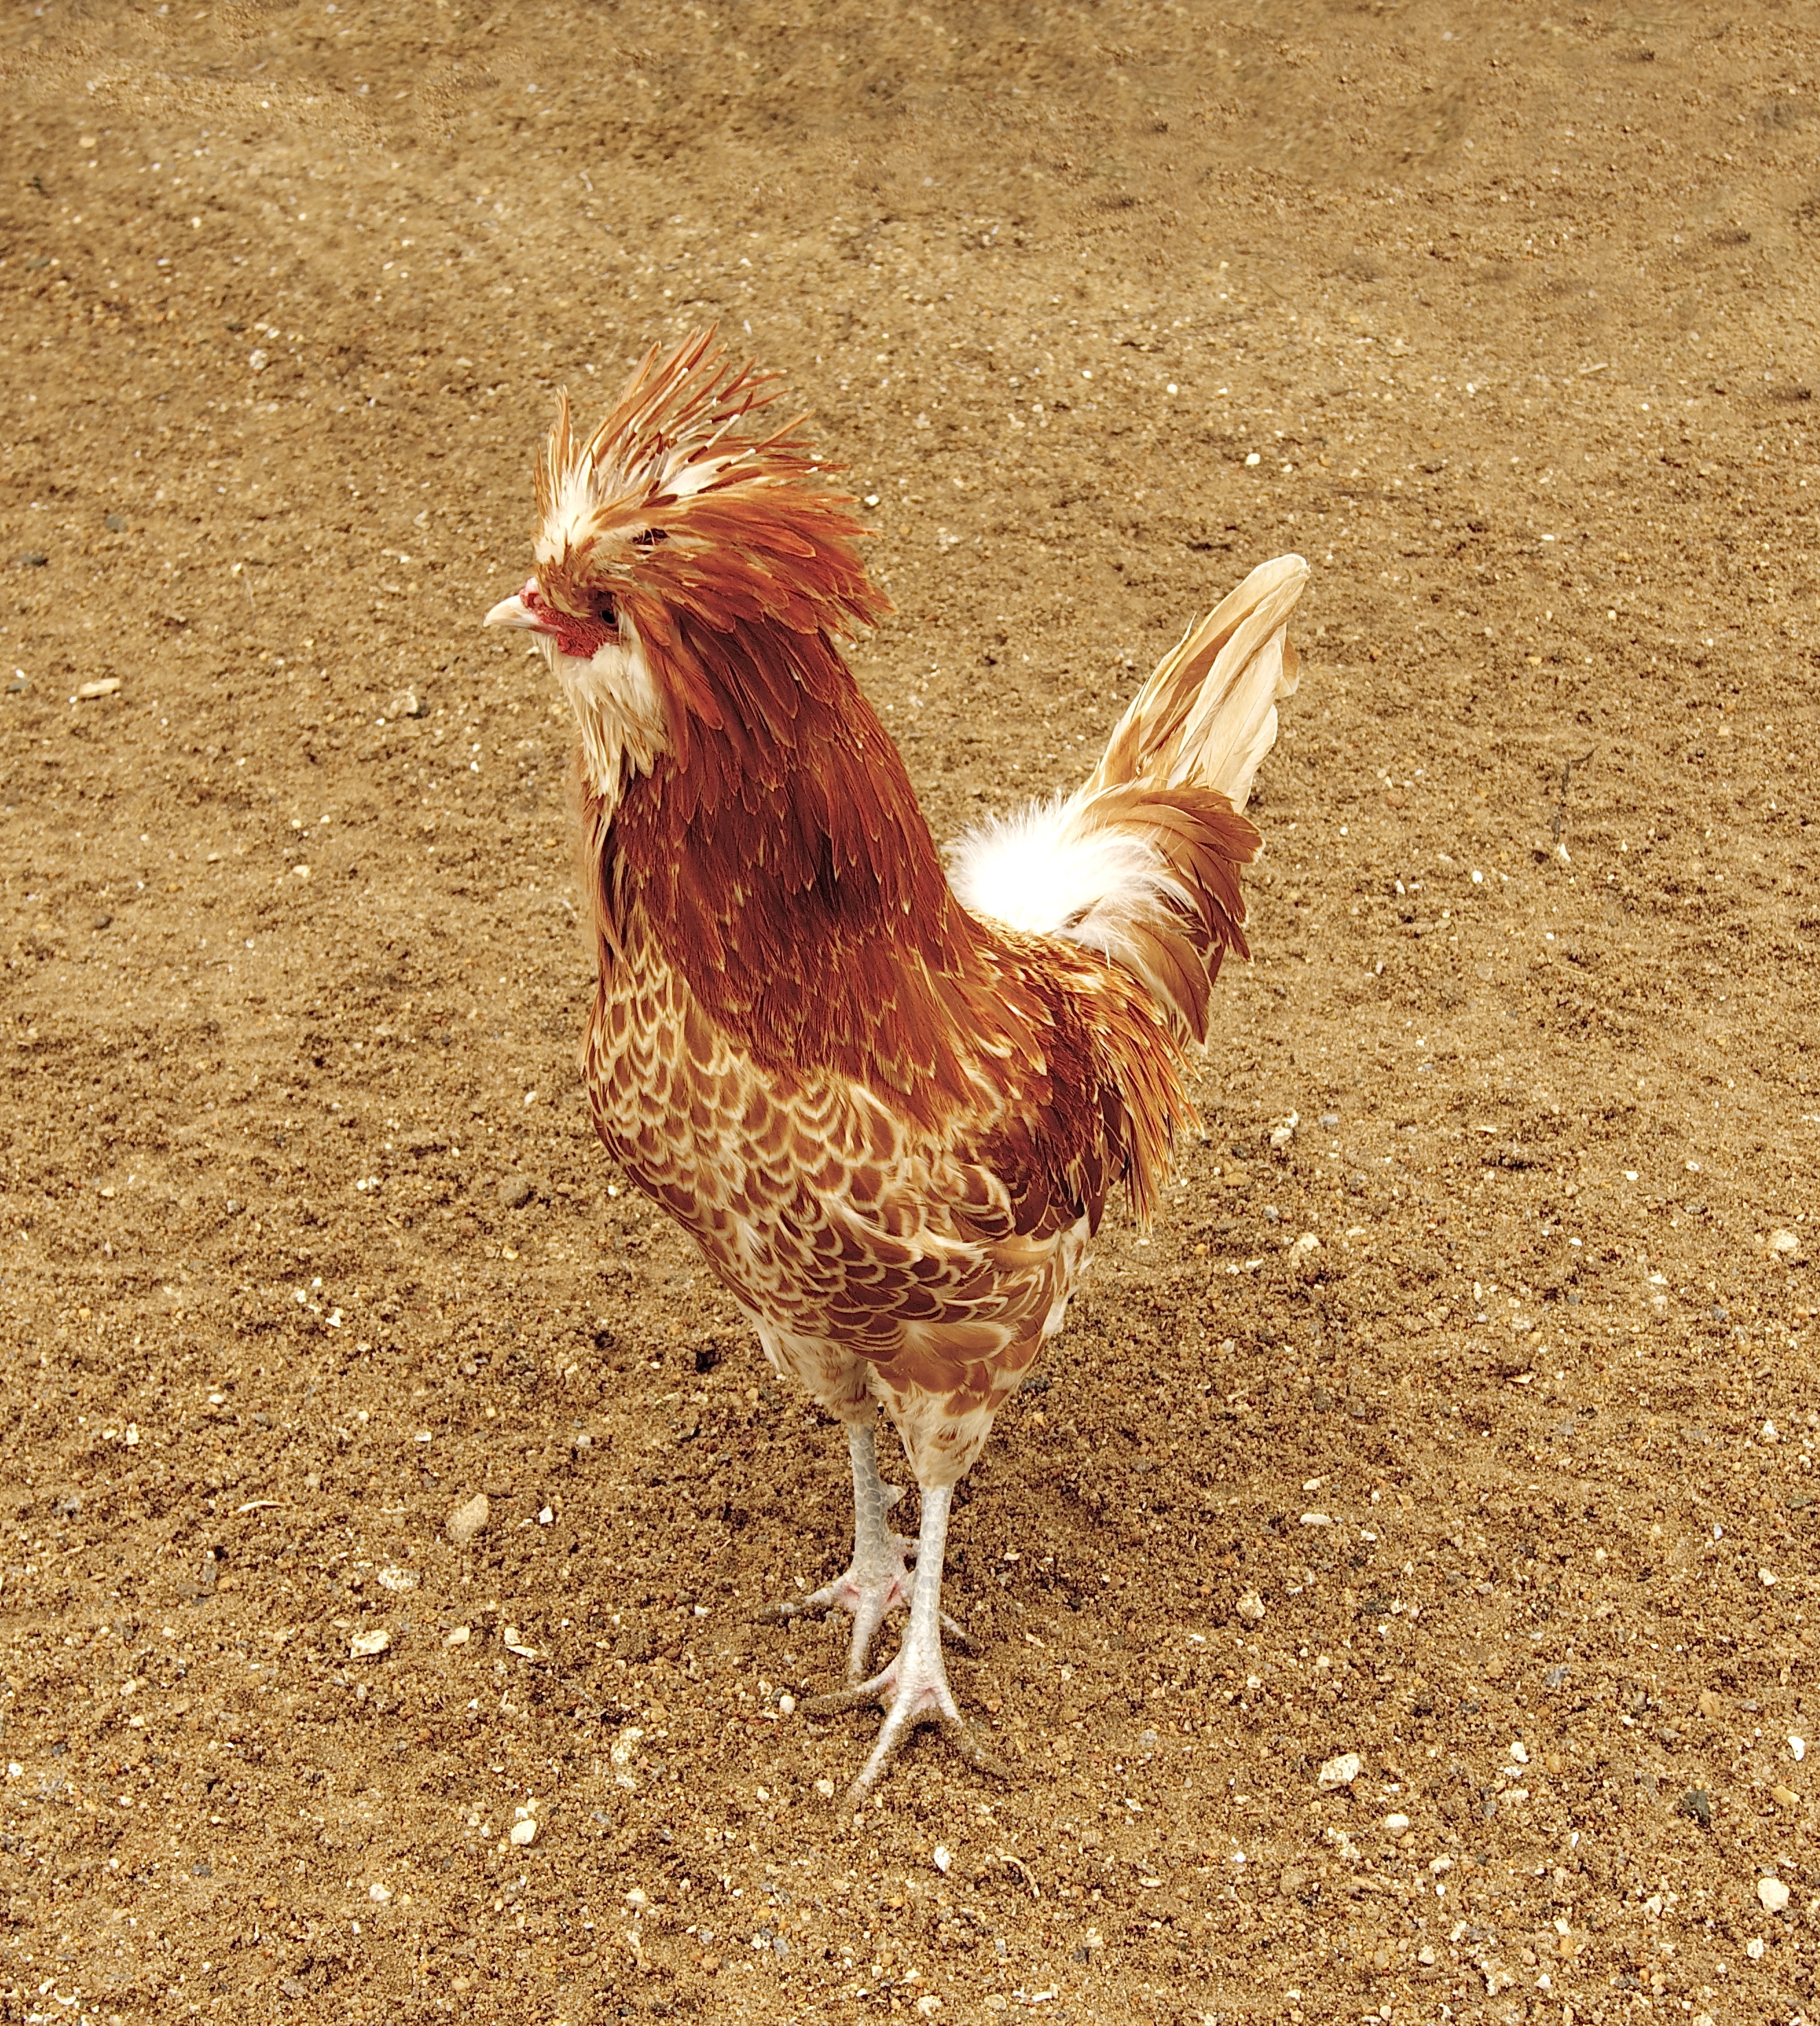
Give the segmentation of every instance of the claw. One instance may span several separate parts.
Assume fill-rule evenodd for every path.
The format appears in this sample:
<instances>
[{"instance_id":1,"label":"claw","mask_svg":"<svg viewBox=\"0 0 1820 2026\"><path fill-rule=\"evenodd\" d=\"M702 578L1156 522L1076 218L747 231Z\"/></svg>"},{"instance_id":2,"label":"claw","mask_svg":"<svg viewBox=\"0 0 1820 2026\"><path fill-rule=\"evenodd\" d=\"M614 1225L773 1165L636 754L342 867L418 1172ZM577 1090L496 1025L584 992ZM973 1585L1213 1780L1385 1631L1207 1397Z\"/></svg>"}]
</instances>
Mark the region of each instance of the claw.
<instances>
[{"instance_id":1,"label":"claw","mask_svg":"<svg viewBox=\"0 0 1820 2026\"><path fill-rule=\"evenodd\" d=\"M943 1634L970 1657L977 1657L982 1650L962 1625L944 1611L939 1614L939 1621Z\"/></svg>"}]
</instances>

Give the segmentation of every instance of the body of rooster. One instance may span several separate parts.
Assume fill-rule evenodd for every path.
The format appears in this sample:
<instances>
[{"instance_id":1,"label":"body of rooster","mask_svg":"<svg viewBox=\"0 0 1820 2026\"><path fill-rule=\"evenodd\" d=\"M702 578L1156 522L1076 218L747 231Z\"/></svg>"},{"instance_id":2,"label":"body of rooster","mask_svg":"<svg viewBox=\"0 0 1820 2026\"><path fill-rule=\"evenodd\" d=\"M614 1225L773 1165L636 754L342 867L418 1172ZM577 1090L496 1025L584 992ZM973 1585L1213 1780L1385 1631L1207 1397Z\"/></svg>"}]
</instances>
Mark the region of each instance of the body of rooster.
<instances>
[{"instance_id":1,"label":"body of rooster","mask_svg":"<svg viewBox=\"0 0 1820 2026\"><path fill-rule=\"evenodd\" d=\"M766 381L726 367L706 334L645 363L593 437L577 441L564 404L540 467L535 574L488 620L533 631L577 715L584 849L599 977L584 1064L595 1125L614 1158L687 1230L752 1322L767 1357L847 1426L857 1503L853 1563L834 1583L789 1608L851 1611L850 1685L820 1707L882 1703L886 1722L853 1792L868 1788L908 1727L938 1721L971 1759L985 1759L946 1683L939 1586L951 1493L1065 1310L1111 1189L1123 1184L1141 1217L1154 1205L1175 1129L1190 1117L1179 1050L1205 1037L1210 985L1227 949L1243 950L1238 871L1259 845L1241 810L1295 669L1283 627L1307 574L1297 557L1263 565L1164 661L1123 717L1094 776L1077 793L974 834L945 874L896 749L854 682L837 643L884 611L854 547L862 531L794 429L768 429ZM872 1431L881 1405L899 1433L922 1495L915 1571L888 1525ZM904 1645L881 1674L861 1679L874 1634L897 1604L910 1608Z\"/></svg>"}]
</instances>

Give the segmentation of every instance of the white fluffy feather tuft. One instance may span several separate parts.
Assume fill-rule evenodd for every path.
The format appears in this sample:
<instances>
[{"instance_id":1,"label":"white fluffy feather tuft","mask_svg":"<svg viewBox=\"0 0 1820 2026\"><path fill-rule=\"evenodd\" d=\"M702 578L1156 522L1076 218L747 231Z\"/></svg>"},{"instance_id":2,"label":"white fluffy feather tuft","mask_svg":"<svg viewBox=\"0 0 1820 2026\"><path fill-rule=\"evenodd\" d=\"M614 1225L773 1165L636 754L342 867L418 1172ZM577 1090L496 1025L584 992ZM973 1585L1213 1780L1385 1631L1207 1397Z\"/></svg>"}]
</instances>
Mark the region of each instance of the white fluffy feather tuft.
<instances>
[{"instance_id":1,"label":"white fluffy feather tuft","mask_svg":"<svg viewBox=\"0 0 1820 2026\"><path fill-rule=\"evenodd\" d=\"M1139 834L1089 822L1081 798L1074 796L1033 802L1004 817L993 819L964 834L950 849L950 880L955 893L968 911L1023 933L1061 937L1111 956L1122 923L1172 901L1183 904L1188 898L1161 855Z\"/></svg>"}]
</instances>

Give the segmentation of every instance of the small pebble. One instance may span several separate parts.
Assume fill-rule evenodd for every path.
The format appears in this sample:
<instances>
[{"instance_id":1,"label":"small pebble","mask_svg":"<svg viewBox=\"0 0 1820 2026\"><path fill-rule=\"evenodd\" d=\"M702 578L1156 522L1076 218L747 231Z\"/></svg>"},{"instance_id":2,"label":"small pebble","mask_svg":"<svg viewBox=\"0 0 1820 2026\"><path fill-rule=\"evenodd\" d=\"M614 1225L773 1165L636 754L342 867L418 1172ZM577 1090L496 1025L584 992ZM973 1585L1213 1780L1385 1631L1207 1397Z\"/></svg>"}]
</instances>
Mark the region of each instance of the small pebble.
<instances>
[{"instance_id":1,"label":"small pebble","mask_svg":"<svg viewBox=\"0 0 1820 2026\"><path fill-rule=\"evenodd\" d=\"M1266 1608L1257 1590L1252 1589L1243 1593L1238 1601L1236 1608L1239 1615L1250 1623L1261 1623L1266 1615Z\"/></svg>"},{"instance_id":2,"label":"small pebble","mask_svg":"<svg viewBox=\"0 0 1820 2026\"><path fill-rule=\"evenodd\" d=\"M1410 1827L1410 1818L1406 1814L1394 1812L1385 1818L1383 1826L1387 1832L1393 1835L1400 1835Z\"/></svg>"},{"instance_id":3,"label":"small pebble","mask_svg":"<svg viewBox=\"0 0 1820 2026\"><path fill-rule=\"evenodd\" d=\"M932 1852L932 1861L938 1872L945 1875L950 1870L952 1861L951 1852L943 1845L937 1844Z\"/></svg>"},{"instance_id":4,"label":"small pebble","mask_svg":"<svg viewBox=\"0 0 1820 2026\"><path fill-rule=\"evenodd\" d=\"M490 1516L490 1501L484 1491L455 1506L444 1524L448 1537L457 1546L467 1546L486 1526Z\"/></svg>"},{"instance_id":5,"label":"small pebble","mask_svg":"<svg viewBox=\"0 0 1820 2026\"><path fill-rule=\"evenodd\" d=\"M1806 1741L1801 1737L1791 1735L1788 1741L1790 1752L1796 1763L1800 1763L1804 1760L1807 1748Z\"/></svg>"},{"instance_id":6,"label":"small pebble","mask_svg":"<svg viewBox=\"0 0 1820 2026\"><path fill-rule=\"evenodd\" d=\"M541 1659L543 1656L542 1651L530 1645L517 1627L506 1626L502 1633L503 1641L508 1651L529 1659Z\"/></svg>"},{"instance_id":7,"label":"small pebble","mask_svg":"<svg viewBox=\"0 0 1820 2026\"><path fill-rule=\"evenodd\" d=\"M1526 1745L1521 1740L1512 1741L1509 1748L1510 1757L1519 1764L1526 1765L1529 1763L1529 1752Z\"/></svg>"},{"instance_id":8,"label":"small pebble","mask_svg":"<svg viewBox=\"0 0 1820 2026\"><path fill-rule=\"evenodd\" d=\"M793 1695L786 1693L779 1697L779 1708L781 1714L787 1717L793 1715L798 1705Z\"/></svg>"},{"instance_id":9,"label":"small pebble","mask_svg":"<svg viewBox=\"0 0 1820 2026\"><path fill-rule=\"evenodd\" d=\"M521 1847L528 1847L534 1841L538 1833L538 1824L534 1818L527 1818L514 1824L508 1833L509 1841L514 1845Z\"/></svg>"},{"instance_id":10,"label":"small pebble","mask_svg":"<svg viewBox=\"0 0 1820 2026\"><path fill-rule=\"evenodd\" d=\"M445 1648L454 1648L470 1643L471 1631L469 1626L463 1625L454 1628L446 1635L444 1643Z\"/></svg>"},{"instance_id":11,"label":"small pebble","mask_svg":"<svg viewBox=\"0 0 1820 2026\"><path fill-rule=\"evenodd\" d=\"M818 1795L825 1799L831 1799L834 1792L834 1783L831 1778L823 1777L814 1782L815 1790Z\"/></svg>"},{"instance_id":12,"label":"small pebble","mask_svg":"<svg viewBox=\"0 0 1820 2026\"><path fill-rule=\"evenodd\" d=\"M388 1651L392 1643L390 1632L382 1628L355 1634L350 1642L350 1656L356 1658L377 1656Z\"/></svg>"},{"instance_id":13,"label":"small pebble","mask_svg":"<svg viewBox=\"0 0 1820 2026\"><path fill-rule=\"evenodd\" d=\"M370 1885L368 1894L369 1899L376 1903L385 1903L390 1900L392 1895L389 1888L381 1882L375 1881Z\"/></svg>"},{"instance_id":14,"label":"small pebble","mask_svg":"<svg viewBox=\"0 0 1820 2026\"><path fill-rule=\"evenodd\" d=\"M1321 1766L1317 1776L1318 1784L1323 1788L1330 1790L1349 1785L1357 1778L1362 1770L1362 1759L1355 1752L1348 1752L1332 1757Z\"/></svg>"},{"instance_id":15,"label":"small pebble","mask_svg":"<svg viewBox=\"0 0 1820 2026\"><path fill-rule=\"evenodd\" d=\"M1773 1798L1782 1807L1790 1808L1799 1806L1800 1796L1795 1791L1784 1785L1778 1785L1772 1787L1770 1790Z\"/></svg>"},{"instance_id":16,"label":"small pebble","mask_svg":"<svg viewBox=\"0 0 1820 2026\"><path fill-rule=\"evenodd\" d=\"M1773 1875L1759 1878L1757 1885L1757 1895L1766 1912L1772 1915L1781 1914L1787 1907L1791 1897L1789 1887Z\"/></svg>"},{"instance_id":17,"label":"small pebble","mask_svg":"<svg viewBox=\"0 0 1820 2026\"><path fill-rule=\"evenodd\" d=\"M497 1197L503 1206L511 1209L521 1208L536 1195L536 1185L531 1180L523 1175L512 1175L506 1177L498 1184Z\"/></svg>"},{"instance_id":18,"label":"small pebble","mask_svg":"<svg viewBox=\"0 0 1820 2026\"><path fill-rule=\"evenodd\" d=\"M79 700L92 700L118 693L122 685L119 678L106 678L81 684L76 693Z\"/></svg>"},{"instance_id":19,"label":"small pebble","mask_svg":"<svg viewBox=\"0 0 1820 2026\"><path fill-rule=\"evenodd\" d=\"M649 1910L651 1903L647 1894L642 1888L635 1886L628 1890L624 1895L625 1904L636 1914L641 1914Z\"/></svg>"}]
</instances>

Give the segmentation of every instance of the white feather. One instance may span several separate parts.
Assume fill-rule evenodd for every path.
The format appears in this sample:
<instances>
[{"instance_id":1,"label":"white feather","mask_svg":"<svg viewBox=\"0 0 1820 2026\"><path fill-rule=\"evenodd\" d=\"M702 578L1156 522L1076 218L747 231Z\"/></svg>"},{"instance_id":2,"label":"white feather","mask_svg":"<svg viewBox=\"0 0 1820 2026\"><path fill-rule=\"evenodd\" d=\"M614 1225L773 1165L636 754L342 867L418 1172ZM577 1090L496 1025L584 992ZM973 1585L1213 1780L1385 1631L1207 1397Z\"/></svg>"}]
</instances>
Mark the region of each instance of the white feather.
<instances>
[{"instance_id":1,"label":"white feather","mask_svg":"<svg viewBox=\"0 0 1820 2026\"><path fill-rule=\"evenodd\" d=\"M1109 955L1124 921L1155 912L1161 902L1187 900L1162 856L1136 832L1088 823L1083 801L1078 796L1031 803L1005 817L991 820L964 834L951 849L951 885L969 911L1024 933L1063 937Z\"/></svg>"},{"instance_id":2,"label":"white feather","mask_svg":"<svg viewBox=\"0 0 1820 2026\"><path fill-rule=\"evenodd\" d=\"M555 498L535 541L533 554L539 565L548 565L581 546L589 536L598 504L596 481L585 459L568 466L559 476Z\"/></svg>"}]
</instances>

